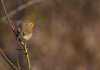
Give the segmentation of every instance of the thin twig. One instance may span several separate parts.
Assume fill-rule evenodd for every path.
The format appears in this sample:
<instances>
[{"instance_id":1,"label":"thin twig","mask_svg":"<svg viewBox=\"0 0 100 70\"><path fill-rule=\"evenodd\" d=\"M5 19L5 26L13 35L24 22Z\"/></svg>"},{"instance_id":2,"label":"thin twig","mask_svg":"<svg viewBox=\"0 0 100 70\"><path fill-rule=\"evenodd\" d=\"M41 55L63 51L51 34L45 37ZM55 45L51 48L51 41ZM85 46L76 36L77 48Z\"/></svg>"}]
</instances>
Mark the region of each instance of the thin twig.
<instances>
[{"instance_id":1,"label":"thin twig","mask_svg":"<svg viewBox=\"0 0 100 70\"><path fill-rule=\"evenodd\" d=\"M28 70L32 69L31 68L29 58L28 50L26 46L26 43L23 45L21 41L17 40L20 47L24 53L26 57L28 68ZM4 10L6 16L9 22L10 26L11 27L13 31L16 36L17 37L18 37L18 36L15 30L14 25L12 25L12 21L10 20L6 11L5 6L3 2L3 0L1 0ZM23 46L24 46L24 49L21 47ZM6 57L5 58L8 60ZM23 50L25 49L25 51ZM18 38L16 38L16 39L17 39ZM10 61L10 63L11 63L11 62ZM21 46L21 45L22 45L22 46Z\"/></svg>"},{"instance_id":2,"label":"thin twig","mask_svg":"<svg viewBox=\"0 0 100 70\"><path fill-rule=\"evenodd\" d=\"M19 69L20 70L21 70L18 59L18 56L17 59L17 65Z\"/></svg>"},{"instance_id":3,"label":"thin twig","mask_svg":"<svg viewBox=\"0 0 100 70\"><path fill-rule=\"evenodd\" d=\"M18 37L18 35L15 31L14 24L9 18L7 13L6 10L3 0L1 0L4 10L4 12L9 22L9 24L13 31L16 37ZM18 40L17 40L20 47L24 53L25 53L23 48L21 46Z\"/></svg>"},{"instance_id":4,"label":"thin twig","mask_svg":"<svg viewBox=\"0 0 100 70\"><path fill-rule=\"evenodd\" d=\"M31 67L29 57L28 50L26 44L26 42L24 46L26 52L25 56L27 61L28 69L29 70L31 70Z\"/></svg>"},{"instance_id":5,"label":"thin twig","mask_svg":"<svg viewBox=\"0 0 100 70\"><path fill-rule=\"evenodd\" d=\"M9 21L9 23L13 30L14 30L14 29L11 23L12 23L7 14L5 7L3 0L1 0L4 10L6 16L8 21Z\"/></svg>"},{"instance_id":6,"label":"thin twig","mask_svg":"<svg viewBox=\"0 0 100 70\"><path fill-rule=\"evenodd\" d=\"M17 39L17 41L19 45L19 46L23 52L24 53L25 53L24 49L22 47L23 46L21 42L20 43ZM21 46L21 45L22 45L22 46Z\"/></svg>"},{"instance_id":7,"label":"thin twig","mask_svg":"<svg viewBox=\"0 0 100 70\"><path fill-rule=\"evenodd\" d=\"M7 61L17 70L20 70L10 61L4 53L0 47L0 51Z\"/></svg>"}]
</instances>

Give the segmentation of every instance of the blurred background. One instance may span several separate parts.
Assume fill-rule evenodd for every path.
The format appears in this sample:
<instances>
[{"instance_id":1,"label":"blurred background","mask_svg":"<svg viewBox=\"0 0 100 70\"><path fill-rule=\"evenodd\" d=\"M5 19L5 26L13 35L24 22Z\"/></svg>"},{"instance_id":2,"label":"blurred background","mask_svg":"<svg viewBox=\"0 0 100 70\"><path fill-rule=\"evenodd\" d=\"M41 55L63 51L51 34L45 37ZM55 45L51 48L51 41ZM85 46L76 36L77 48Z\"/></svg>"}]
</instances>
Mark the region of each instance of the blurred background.
<instances>
[{"instance_id":1,"label":"blurred background","mask_svg":"<svg viewBox=\"0 0 100 70\"><path fill-rule=\"evenodd\" d=\"M100 0L4 0L5 5L6 9L9 14L10 18L11 16L12 18L16 24L20 22L20 21L24 21L31 20L35 23L35 27L33 29L33 37L29 40L27 45L29 52L30 59L32 70L100 70ZM17 66L16 62L17 58L18 57L20 65L22 69L23 70L27 70L26 62L24 54L20 51L16 50L16 49L18 46L17 42L13 33L7 21L4 16L5 16L1 2L0 3L0 47L11 61ZM0 52L0 70L14 70L14 68L8 63Z\"/></svg>"}]
</instances>

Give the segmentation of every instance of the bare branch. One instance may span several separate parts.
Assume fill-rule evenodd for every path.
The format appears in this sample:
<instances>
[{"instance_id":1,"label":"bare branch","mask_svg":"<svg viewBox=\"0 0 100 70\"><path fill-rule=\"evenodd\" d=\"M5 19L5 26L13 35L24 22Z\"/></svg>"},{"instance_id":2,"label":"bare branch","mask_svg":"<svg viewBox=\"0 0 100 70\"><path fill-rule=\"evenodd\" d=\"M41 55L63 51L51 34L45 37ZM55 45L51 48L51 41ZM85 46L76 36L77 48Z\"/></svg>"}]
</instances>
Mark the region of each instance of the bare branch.
<instances>
[{"instance_id":1,"label":"bare branch","mask_svg":"<svg viewBox=\"0 0 100 70\"><path fill-rule=\"evenodd\" d=\"M2 54L11 65L17 70L20 70L10 61L4 53L0 47L0 51Z\"/></svg>"},{"instance_id":2,"label":"bare branch","mask_svg":"<svg viewBox=\"0 0 100 70\"><path fill-rule=\"evenodd\" d=\"M18 56L17 58L17 63L19 70L21 70L18 59Z\"/></svg>"},{"instance_id":3,"label":"bare branch","mask_svg":"<svg viewBox=\"0 0 100 70\"><path fill-rule=\"evenodd\" d=\"M32 69L31 68L29 57L28 50L26 44L26 42L24 46L26 54L25 55L27 61L28 69L28 70Z\"/></svg>"},{"instance_id":4,"label":"bare branch","mask_svg":"<svg viewBox=\"0 0 100 70\"><path fill-rule=\"evenodd\" d=\"M14 23L10 20L6 11L5 6L3 2L3 0L1 0L4 10L6 16L9 22L9 24L13 31L16 36L17 41L20 47L25 55L27 61L28 69L29 70L31 69L29 58L28 50L26 46L26 43L23 44L25 45L23 45L22 41L21 41L17 39L18 35L15 30L15 28ZM7 60L12 66L18 70L20 69L19 64L18 62L17 62L19 69L14 66L11 62L4 54L2 51L3 50L0 50ZM32 4L30 1L27 5ZM22 8L25 7L23 4ZM24 48L23 50L22 46L24 46ZM18 9L21 10L21 8ZM24 50L25 48L25 52Z\"/></svg>"},{"instance_id":5,"label":"bare branch","mask_svg":"<svg viewBox=\"0 0 100 70\"><path fill-rule=\"evenodd\" d=\"M7 19L9 22L9 23L13 30L14 30L13 25L12 27L11 21L8 16L6 11L5 6L3 0L1 0L4 10L5 16L6 14Z\"/></svg>"},{"instance_id":6,"label":"bare branch","mask_svg":"<svg viewBox=\"0 0 100 70\"><path fill-rule=\"evenodd\" d=\"M14 25L13 27L14 24L9 18L7 13L6 10L3 0L1 0L4 10L6 16L9 22L9 24L13 31L16 37L18 37L18 35L15 30ZM25 53L23 48L21 46L18 40L17 40L20 47L24 53Z\"/></svg>"}]
</instances>

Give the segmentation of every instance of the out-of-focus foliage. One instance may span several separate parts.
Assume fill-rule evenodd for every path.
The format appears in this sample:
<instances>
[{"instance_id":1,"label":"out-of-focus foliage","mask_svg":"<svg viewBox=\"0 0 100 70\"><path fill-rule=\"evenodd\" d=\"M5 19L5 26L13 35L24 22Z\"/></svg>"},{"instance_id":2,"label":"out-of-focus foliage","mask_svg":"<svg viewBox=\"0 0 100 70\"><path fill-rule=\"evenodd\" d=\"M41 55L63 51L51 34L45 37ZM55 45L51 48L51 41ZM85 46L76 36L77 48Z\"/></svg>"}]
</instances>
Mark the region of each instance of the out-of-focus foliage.
<instances>
[{"instance_id":1,"label":"out-of-focus foliage","mask_svg":"<svg viewBox=\"0 0 100 70\"><path fill-rule=\"evenodd\" d=\"M100 18L100 8L99 10L100 4L100 0L46 0L32 5L14 15L13 17L16 23L19 21L23 20L27 21L28 20L33 20L35 24L35 26L33 29L33 36L31 40L30 41L29 40L27 45L29 50L30 58L32 69L33 70L100 70ZM16 49L17 47L17 43L14 37L14 35L9 26L8 23L0 23L0 48L2 48L6 54L11 60L15 65L17 56L19 57L21 67L24 69L22 70L26 70L25 63L26 63L24 59L23 53L20 52L22 51L17 51ZM26 3L30 0L3 0L5 1L5 5L7 9L7 12L9 12L25 3ZM11 66L5 66L8 65L8 64L4 58L0 56L0 70L7 70L6 68L10 68L8 70L10 70ZM4 16L3 9L0 1L0 18Z\"/></svg>"}]
</instances>

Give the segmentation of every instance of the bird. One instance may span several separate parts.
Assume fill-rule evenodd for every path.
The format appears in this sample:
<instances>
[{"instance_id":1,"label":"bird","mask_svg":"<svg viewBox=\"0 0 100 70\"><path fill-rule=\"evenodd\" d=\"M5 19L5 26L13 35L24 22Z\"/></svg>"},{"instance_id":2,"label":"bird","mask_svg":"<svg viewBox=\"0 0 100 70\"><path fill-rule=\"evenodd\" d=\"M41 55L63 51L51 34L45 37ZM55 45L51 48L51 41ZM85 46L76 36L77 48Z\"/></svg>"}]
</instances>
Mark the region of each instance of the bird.
<instances>
[{"instance_id":1,"label":"bird","mask_svg":"<svg viewBox=\"0 0 100 70\"><path fill-rule=\"evenodd\" d=\"M33 32L32 34L33 29L32 28L34 27L34 23L32 21L28 21L23 23L22 23L18 26L17 31L18 36L17 39L23 41L21 42L26 42L31 39Z\"/></svg>"}]
</instances>

